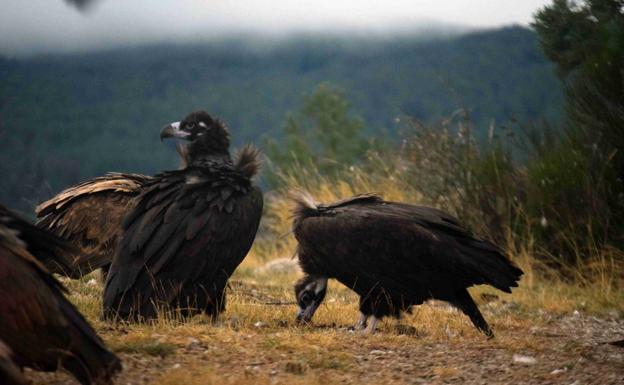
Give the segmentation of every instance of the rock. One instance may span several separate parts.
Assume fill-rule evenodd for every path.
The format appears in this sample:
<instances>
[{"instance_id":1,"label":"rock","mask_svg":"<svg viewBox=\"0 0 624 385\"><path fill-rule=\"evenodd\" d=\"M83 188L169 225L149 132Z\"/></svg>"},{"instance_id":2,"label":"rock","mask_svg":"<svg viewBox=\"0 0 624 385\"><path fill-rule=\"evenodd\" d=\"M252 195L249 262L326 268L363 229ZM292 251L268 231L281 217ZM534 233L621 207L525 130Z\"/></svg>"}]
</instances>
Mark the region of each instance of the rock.
<instances>
[{"instance_id":1,"label":"rock","mask_svg":"<svg viewBox=\"0 0 624 385\"><path fill-rule=\"evenodd\" d=\"M191 337L190 336L187 340L186 348L191 349L195 349L200 347L200 342L198 339Z\"/></svg>"},{"instance_id":2,"label":"rock","mask_svg":"<svg viewBox=\"0 0 624 385\"><path fill-rule=\"evenodd\" d=\"M529 356L514 354L513 357L513 362L528 365L532 365L537 363L537 362L536 358Z\"/></svg>"},{"instance_id":3,"label":"rock","mask_svg":"<svg viewBox=\"0 0 624 385\"><path fill-rule=\"evenodd\" d=\"M299 272L300 268L296 259L288 258L279 258L268 262L264 265L256 269L256 273L275 274L287 274Z\"/></svg>"},{"instance_id":4,"label":"rock","mask_svg":"<svg viewBox=\"0 0 624 385\"><path fill-rule=\"evenodd\" d=\"M385 355L386 353L385 351L381 350L372 350L368 353L371 355Z\"/></svg>"},{"instance_id":5,"label":"rock","mask_svg":"<svg viewBox=\"0 0 624 385\"><path fill-rule=\"evenodd\" d=\"M563 367L565 368L562 368L556 369L549 373L552 375L557 375L562 374L566 372L567 372L567 368Z\"/></svg>"},{"instance_id":6,"label":"rock","mask_svg":"<svg viewBox=\"0 0 624 385\"><path fill-rule=\"evenodd\" d=\"M264 325L264 323L260 321L256 321L258 322L254 323L254 327L258 328L262 328Z\"/></svg>"},{"instance_id":7,"label":"rock","mask_svg":"<svg viewBox=\"0 0 624 385\"><path fill-rule=\"evenodd\" d=\"M172 368L173 369L179 369L181 366L181 364L177 363L173 365Z\"/></svg>"}]
</instances>

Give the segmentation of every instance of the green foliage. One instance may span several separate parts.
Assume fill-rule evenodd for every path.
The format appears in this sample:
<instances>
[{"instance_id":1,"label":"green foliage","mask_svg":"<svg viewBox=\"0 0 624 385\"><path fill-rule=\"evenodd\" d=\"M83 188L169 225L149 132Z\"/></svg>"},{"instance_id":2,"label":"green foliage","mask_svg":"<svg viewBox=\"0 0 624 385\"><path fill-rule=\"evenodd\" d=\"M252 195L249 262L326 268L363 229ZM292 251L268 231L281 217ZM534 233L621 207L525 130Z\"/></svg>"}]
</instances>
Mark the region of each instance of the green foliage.
<instances>
[{"instance_id":1,"label":"green foliage","mask_svg":"<svg viewBox=\"0 0 624 385\"><path fill-rule=\"evenodd\" d=\"M532 208L546 213L555 223L542 231L541 238L564 253L585 237L600 245L611 244L624 246L624 180L624 103L624 2L620 0L587 0L579 3L563 0L554 0L552 4L539 11L533 24L539 35L542 47L547 56L556 63L560 75L566 84L566 118L563 135L542 149L540 156L529 165L529 173L534 186Z\"/></svg>"},{"instance_id":2,"label":"green foliage","mask_svg":"<svg viewBox=\"0 0 624 385\"><path fill-rule=\"evenodd\" d=\"M558 116L561 109L561 91L551 66L540 52L536 35L528 29L516 27L443 38L402 38L379 40L303 38L251 47L238 40L190 45L140 47L79 54L51 55L20 59L0 59L0 177L0 201L30 214L35 204L67 186L108 171L141 172L151 174L178 166L174 149L159 142L158 133L162 126L196 109L203 108L226 121L230 127L235 146L269 138L281 144L284 116L304 104L304 95L325 81L334 84L351 97L350 119L357 114L365 123L361 133L367 137L384 136L390 141L398 139L394 119L403 113L429 123L441 118L457 104L448 91L461 96L477 127L485 127L492 118L501 123L513 117L523 120ZM304 125L287 128L305 130L307 125L326 124L294 113L291 118ZM301 158L306 158L294 144L284 144Z\"/></svg>"},{"instance_id":3,"label":"green foliage","mask_svg":"<svg viewBox=\"0 0 624 385\"><path fill-rule=\"evenodd\" d=\"M297 114L289 115L285 124L283 137L281 141L272 140L267 143L267 154L277 168L277 172L294 172L298 168L315 168L325 175L336 175L337 171L347 168L362 161L369 150L378 147L373 140L365 138L363 131L364 126L363 119L350 113L350 105L345 96L344 91L325 83L318 86L312 94L305 97L303 106ZM271 182L275 184L280 180L271 174Z\"/></svg>"}]
</instances>

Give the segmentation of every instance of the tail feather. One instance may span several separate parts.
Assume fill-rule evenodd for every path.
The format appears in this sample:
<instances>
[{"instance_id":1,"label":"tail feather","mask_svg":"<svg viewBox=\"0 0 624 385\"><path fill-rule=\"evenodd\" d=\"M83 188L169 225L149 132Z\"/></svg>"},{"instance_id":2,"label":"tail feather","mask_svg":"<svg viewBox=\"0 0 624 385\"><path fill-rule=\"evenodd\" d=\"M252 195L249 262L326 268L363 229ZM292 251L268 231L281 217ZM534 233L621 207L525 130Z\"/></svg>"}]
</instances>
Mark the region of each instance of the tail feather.
<instances>
[{"instance_id":1,"label":"tail feather","mask_svg":"<svg viewBox=\"0 0 624 385\"><path fill-rule=\"evenodd\" d=\"M477 240L479 244L475 245L473 244L467 245L463 248L462 253L466 258L464 258L465 264L470 267L475 277L482 277L482 283L491 285L502 291L510 293L512 287L517 287L520 277L524 274L522 270L515 265L500 249L486 241Z\"/></svg>"}]
</instances>

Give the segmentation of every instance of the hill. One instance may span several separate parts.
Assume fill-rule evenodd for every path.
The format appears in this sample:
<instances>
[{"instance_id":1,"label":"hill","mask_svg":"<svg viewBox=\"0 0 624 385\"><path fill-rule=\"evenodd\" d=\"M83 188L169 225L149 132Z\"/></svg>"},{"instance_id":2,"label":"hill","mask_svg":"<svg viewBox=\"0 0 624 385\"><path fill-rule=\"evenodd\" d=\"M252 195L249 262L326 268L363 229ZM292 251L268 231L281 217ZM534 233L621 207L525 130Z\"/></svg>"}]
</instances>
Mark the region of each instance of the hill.
<instances>
[{"instance_id":1,"label":"hill","mask_svg":"<svg viewBox=\"0 0 624 385\"><path fill-rule=\"evenodd\" d=\"M109 50L91 53L47 55L23 59L0 59L0 174L5 182L0 187L0 201L24 211L30 210L34 203L79 180L113 170L151 173L176 166L175 152L158 142L158 130L163 124L180 118L193 109L204 108L228 122L236 145L278 135L287 112L298 109L305 94L311 92L318 83L328 81L345 89L356 113L364 117L369 135L389 132L391 137L396 136L395 118L403 113L430 122L452 112L460 103L470 108L477 126L486 126L492 118L501 123L513 118L523 121L544 117L557 118L561 108L561 90L550 63L540 53L536 34L525 28L511 27L459 36L426 40L401 37L393 40L332 38L300 38L262 46L251 46L240 40L232 39L209 44L163 45Z\"/></svg>"}]
</instances>

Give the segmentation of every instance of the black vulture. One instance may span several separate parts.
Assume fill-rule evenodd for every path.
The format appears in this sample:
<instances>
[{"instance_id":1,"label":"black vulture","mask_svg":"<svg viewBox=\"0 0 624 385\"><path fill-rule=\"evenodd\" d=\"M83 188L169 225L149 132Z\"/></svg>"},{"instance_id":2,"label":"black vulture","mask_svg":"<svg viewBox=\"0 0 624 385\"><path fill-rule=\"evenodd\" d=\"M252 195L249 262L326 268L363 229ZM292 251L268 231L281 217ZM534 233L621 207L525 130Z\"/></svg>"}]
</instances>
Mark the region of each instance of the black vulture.
<instances>
[{"instance_id":1,"label":"black vulture","mask_svg":"<svg viewBox=\"0 0 624 385\"><path fill-rule=\"evenodd\" d=\"M293 230L298 243L298 258L305 275L295 286L296 299L299 305L298 320L309 322L325 296L328 278L336 279L359 294L361 316L356 327L364 329L370 320L366 331L373 332L379 318L390 315L397 317L403 312L430 299L447 301L467 315L476 327L488 336L494 335L466 289L473 285L488 284L506 292L512 291L523 272L510 261L497 246L487 241L478 239L460 225L457 220L445 212L432 208L385 201L373 194L362 195L327 204L316 204L308 194L302 193L295 196Z\"/></svg>"},{"instance_id":2,"label":"black vulture","mask_svg":"<svg viewBox=\"0 0 624 385\"><path fill-rule=\"evenodd\" d=\"M202 312L215 317L225 308L225 289L227 280L249 251L256 234L263 207L262 191L251 180L259 168L259 152L250 146L245 147L236 162L232 162L229 153L229 132L224 124L203 111L197 111L187 116L183 121L170 124L161 131L161 138L179 138L187 141L187 165L184 169L162 172L144 185L135 208L125 217L122 237L105 285L103 308L105 318L132 321L153 319L163 310L174 310L184 317Z\"/></svg>"},{"instance_id":3,"label":"black vulture","mask_svg":"<svg viewBox=\"0 0 624 385\"><path fill-rule=\"evenodd\" d=\"M143 185L152 178L138 174L110 173L102 177L98 177L68 188L49 200L42 203L36 208L38 219L36 225L65 239L75 246L77 253L65 257L70 261L68 266L60 266L52 260L45 264L51 272L77 278L99 268L107 270L116 251L118 239L121 237L123 217L135 206L135 199L139 194Z\"/></svg>"},{"instance_id":4,"label":"black vulture","mask_svg":"<svg viewBox=\"0 0 624 385\"><path fill-rule=\"evenodd\" d=\"M121 369L120 361L115 355L107 350L103 342L81 314L64 296L65 288L47 270L40 260L58 257L60 252L69 248L62 240L37 228L0 205L0 338L12 351L14 362L20 366L27 366L37 370L54 371L61 367L69 371L83 384L108 384L115 373Z\"/></svg>"},{"instance_id":5,"label":"black vulture","mask_svg":"<svg viewBox=\"0 0 624 385\"><path fill-rule=\"evenodd\" d=\"M104 176L91 179L66 189L50 199L38 205L36 209L38 220L36 225L70 242L77 249L77 254L65 256L69 263L62 267L54 261L47 261L46 266L51 272L74 278L79 278L101 267L105 276L116 252L118 243L122 233L122 225L125 215L132 210L143 187L152 177L140 174L128 173L109 173ZM187 149L178 143L177 149L180 159L180 168L186 167Z\"/></svg>"}]
</instances>

